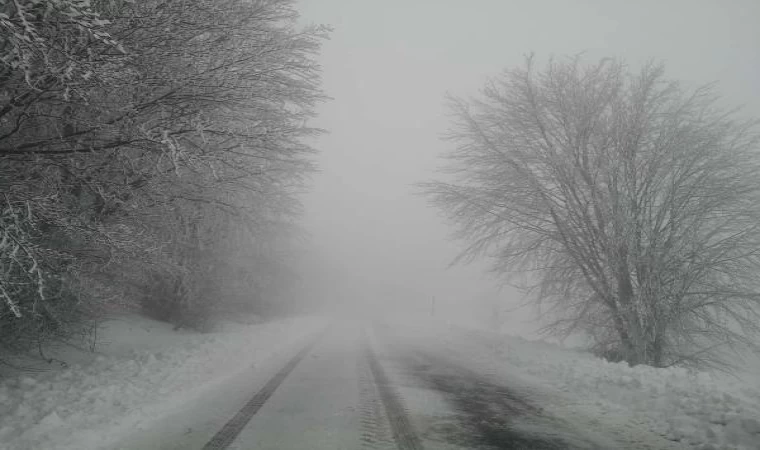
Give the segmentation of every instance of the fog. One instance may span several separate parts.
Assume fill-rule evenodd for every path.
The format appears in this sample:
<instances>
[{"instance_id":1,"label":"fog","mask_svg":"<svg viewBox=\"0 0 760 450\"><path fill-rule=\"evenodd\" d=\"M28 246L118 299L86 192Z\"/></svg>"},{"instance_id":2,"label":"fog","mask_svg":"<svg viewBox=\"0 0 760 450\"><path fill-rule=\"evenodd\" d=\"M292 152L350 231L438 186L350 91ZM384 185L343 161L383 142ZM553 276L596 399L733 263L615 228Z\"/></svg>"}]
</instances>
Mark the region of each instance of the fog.
<instances>
[{"instance_id":1,"label":"fog","mask_svg":"<svg viewBox=\"0 0 760 450\"><path fill-rule=\"evenodd\" d=\"M504 330L527 335L536 329L535 309L522 307L523 295L510 287L499 291L499 281L485 274L485 263L447 267L463 245L448 239L451 230L418 193L414 184L435 177L439 159L449 144L440 139L448 124L444 94L475 95L488 77L522 63L525 55L533 52L541 64L551 57L586 53L591 60L606 56L622 57L634 68L650 59L665 62L668 76L694 84L718 82L718 90L731 105L744 104L748 113L760 113L760 53L756 51L760 33L756 23L760 13L760 3L752 0L716 1L511 1L391 0L380 2L349 0L302 0L299 6L304 23L328 24L335 29L321 54L326 92L333 99L320 108L316 125L329 131L317 142L319 173L313 177L313 189L305 198L305 227L309 234L311 252L304 266L309 295L316 301L357 310L395 310L429 315L434 297L438 316L482 323L489 317L493 301L505 312Z\"/></svg>"},{"instance_id":2,"label":"fog","mask_svg":"<svg viewBox=\"0 0 760 450\"><path fill-rule=\"evenodd\" d=\"M26 0L0 3L0 450L5 449L487 449L760 449L760 0L148 0L144 1ZM542 300L557 316L543 318L535 300L489 269L496 266L538 281ZM503 258L452 264L469 244ZM747 121L724 110L742 105ZM443 162L458 178L444 179ZM451 125L457 143L443 140ZM450 111L449 94L462 100ZM713 91L692 89L713 82ZM470 242L452 240L454 230Z\"/></svg>"}]
</instances>

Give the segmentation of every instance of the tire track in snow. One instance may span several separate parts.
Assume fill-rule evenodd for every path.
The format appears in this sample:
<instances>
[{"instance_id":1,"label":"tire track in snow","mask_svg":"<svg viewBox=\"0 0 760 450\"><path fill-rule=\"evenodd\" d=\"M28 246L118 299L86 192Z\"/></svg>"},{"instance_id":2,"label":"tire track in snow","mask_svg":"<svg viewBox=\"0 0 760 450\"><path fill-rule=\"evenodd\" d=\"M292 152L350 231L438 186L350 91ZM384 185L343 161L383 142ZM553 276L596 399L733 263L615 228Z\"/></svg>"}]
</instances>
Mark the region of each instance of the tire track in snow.
<instances>
[{"instance_id":1,"label":"tire track in snow","mask_svg":"<svg viewBox=\"0 0 760 450\"><path fill-rule=\"evenodd\" d=\"M261 408L284 380L292 371L296 366L312 349L316 344L327 332L329 328L329 326L310 339L308 344L303 348L258 391L211 439L203 448L203 450L222 450L228 448L251 419Z\"/></svg>"},{"instance_id":2,"label":"tire track in snow","mask_svg":"<svg viewBox=\"0 0 760 450\"><path fill-rule=\"evenodd\" d=\"M424 448L420 439L417 435L408 417L408 413L399 396L393 388L369 342L366 329L363 329L363 340L364 354L368 363L371 374L383 405L390 425L393 438L399 450L422 450Z\"/></svg>"},{"instance_id":3,"label":"tire track in snow","mask_svg":"<svg viewBox=\"0 0 760 450\"><path fill-rule=\"evenodd\" d=\"M359 409L360 413L361 433L362 448L373 449L390 449L395 447L377 387L373 378L366 352L362 353L357 360L357 367L360 401Z\"/></svg>"}]
</instances>

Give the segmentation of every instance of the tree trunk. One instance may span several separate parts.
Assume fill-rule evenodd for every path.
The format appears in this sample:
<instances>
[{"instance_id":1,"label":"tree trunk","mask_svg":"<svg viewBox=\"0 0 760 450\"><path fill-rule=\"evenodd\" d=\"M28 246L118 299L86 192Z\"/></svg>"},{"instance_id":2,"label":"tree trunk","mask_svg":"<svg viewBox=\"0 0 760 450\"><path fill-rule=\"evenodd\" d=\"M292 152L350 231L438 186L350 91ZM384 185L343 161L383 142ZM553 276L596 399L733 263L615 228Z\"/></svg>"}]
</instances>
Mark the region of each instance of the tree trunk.
<instances>
[{"instance_id":1,"label":"tree trunk","mask_svg":"<svg viewBox=\"0 0 760 450\"><path fill-rule=\"evenodd\" d=\"M626 354L626 360L631 366L649 362L647 356L647 345L646 340L640 326L640 321L634 303L634 289L631 280L627 262L627 249L624 247L619 250L617 273L618 300L623 310L621 314L623 318L622 322L629 348ZM621 342L623 342L623 337L621 334Z\"/></svg>"}]
</instances>

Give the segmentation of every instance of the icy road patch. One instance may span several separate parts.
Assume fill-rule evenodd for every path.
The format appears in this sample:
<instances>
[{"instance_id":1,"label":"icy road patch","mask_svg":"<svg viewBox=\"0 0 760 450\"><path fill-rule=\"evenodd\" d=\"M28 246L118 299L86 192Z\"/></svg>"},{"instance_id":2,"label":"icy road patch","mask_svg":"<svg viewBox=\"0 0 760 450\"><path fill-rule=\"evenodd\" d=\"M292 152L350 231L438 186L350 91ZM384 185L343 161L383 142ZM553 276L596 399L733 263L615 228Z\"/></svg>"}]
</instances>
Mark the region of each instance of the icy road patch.
<instances>
[{"instance_id":1,"label":"icy road patch","mask_svg":"<svg viewBox=\"0 0 760 450\"><path fill-rule=\"evenodd\" d=\"M532 341L491 332L431 322L422 326L404 325L408 331L421 337L428 335L436 338L429 345L444 346L447 352L470 361L473 366L521 383L526 390L533 392L534 397L557 416L579 421L578 425L618 434L622 448L651 449L679 448L705 450L760 450L760 375L743 374L743 378L717 373L691 371L678 367L659 369L646 366L629 367L626 363L611 363L585 352L566 348L540 341Z\"/></svg>"}]
</instances>

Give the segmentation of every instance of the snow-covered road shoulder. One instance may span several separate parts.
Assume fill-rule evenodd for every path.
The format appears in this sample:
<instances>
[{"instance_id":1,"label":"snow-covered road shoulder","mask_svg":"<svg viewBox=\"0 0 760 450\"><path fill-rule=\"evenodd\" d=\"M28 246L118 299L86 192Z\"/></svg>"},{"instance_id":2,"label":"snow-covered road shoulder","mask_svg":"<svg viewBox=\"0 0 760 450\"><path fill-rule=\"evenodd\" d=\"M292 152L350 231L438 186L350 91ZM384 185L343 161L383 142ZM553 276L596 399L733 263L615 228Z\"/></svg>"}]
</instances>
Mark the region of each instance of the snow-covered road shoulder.
<instances>
[{"instance_id":1,"label":"snow-covered road shoulder","mask_svg":"<svg viewBox=\"0 0 760 450\"><path fill-rule=\"evenodd\" d=\"M177 410L209 388L253 366L266 365L268 360L319 328L325 321L319 318L301 318L248 326L237 325L220 332L201 334L174 332L168 327L142 318L133 317L106 328L101 339L108 344L89 362L70 366L60 371L16 377L0 381L0 449L89 449L106 448L124 435Z\"/></svg>"}]
</instances>

